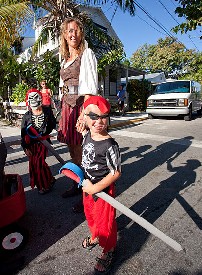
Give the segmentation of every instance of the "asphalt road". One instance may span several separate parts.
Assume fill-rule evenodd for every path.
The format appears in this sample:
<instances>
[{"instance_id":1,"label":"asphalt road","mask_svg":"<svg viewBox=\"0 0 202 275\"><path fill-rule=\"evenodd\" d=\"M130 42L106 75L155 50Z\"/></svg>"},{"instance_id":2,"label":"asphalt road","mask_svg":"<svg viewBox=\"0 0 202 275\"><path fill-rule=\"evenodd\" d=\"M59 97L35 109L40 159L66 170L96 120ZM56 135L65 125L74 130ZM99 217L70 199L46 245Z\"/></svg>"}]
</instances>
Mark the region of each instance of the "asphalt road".
<instances>
[{"instance_id":1,"label":"asphalt road","mask_svg":"<svg viewBox=\"0 0 202 275\"><path fill-rule=\"evenodd\" d=\"M117 211L118 235L117 257L111 274L123 275L121 274L162 275L166 274L179 275L191 274L196 275L202 274L202 193L201 183L202 171L201 161L202 157L202 135L201 118L195 117L192 121L186 122L181 119L159 119L139 121L131 125L111 130L110 132L120 145L122 157L122 176L117 183L117 195L116 199L154 225L176 241L183 247L183 251L177 252L166 244ZM48 157L48 162L57 178L57 182L52 192L43 196L38 195L37 190L30 190L28 176L28 165L27 160L19 145L10 148L5 169L7 173L19 173L22 177L26 193L27 212L19 222L19 225L29 230L29 239L24 249L9 257L11 261L24 255L25 263L18 275L81 274L92 275L96 257L101 253L100 248L96 247L92 252L85 251L81 246L82 239L88 235L88 228L83 214L76 214L72 212L72 205L78 201L78 197L63 199L61 195L70 181L57 173L61 166L53 156ZM54 146L61 157L68 161L70 157L66 147L54 140Z\"/></svg>"}]
</instances>

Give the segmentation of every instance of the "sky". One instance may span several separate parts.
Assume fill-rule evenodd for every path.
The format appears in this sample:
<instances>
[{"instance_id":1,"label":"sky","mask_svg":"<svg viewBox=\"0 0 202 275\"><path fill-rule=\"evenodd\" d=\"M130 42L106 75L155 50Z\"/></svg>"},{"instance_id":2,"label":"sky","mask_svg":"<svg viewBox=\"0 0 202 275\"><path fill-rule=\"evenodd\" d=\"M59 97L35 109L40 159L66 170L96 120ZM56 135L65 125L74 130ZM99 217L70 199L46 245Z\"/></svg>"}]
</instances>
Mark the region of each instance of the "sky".
<instances>
[{"instance_id":1,"label":"sky","mask_svg":"<svg viewBox=\"0 0 202 275\"><path fill-rule=\"evenodd\" d=\"M202 42L199 38L202 34L202 28L182 35L180 33L176 35L172 31L171 33L171 28L177 25L177 22L181 23L186 20L179 17L174 12L177 6L177 2L174 0L139 0L135 2L153 18L151 20L146 14L146 13L136 6L136 15L132 17L128 11L124 13L118 8L113 18L114 7L106 7L102 6L103 11L107 17L122 43L123 43L127 58L130 58L137 49L145 44L157 44L158 38L164 38L168 36L164 30L165 29L171 35L175 37L186 46L187 49L194 49L197 51L202 51ZM154 21L164 28L162 30Z\"/></svg>"},{"instance_id":2,"label":"sky","mask_svg":"<svg viewBox=\"0 0 202 275\"><path fill-rule=\"evenodd\" d=\"M108 19L116 33L123 45L126 53L126 57L129 59L136 50L145 44L153 45L157 44L159 38L165 38L169 34L177 38L179 42L183 43L187 49L194 49L198 51L202 52L202 42L199 38L202 34L202 27L194 31L181 35L180 33L176 34L171 31L172 27L186 20L179 17L174 12L177 6L177 2L174 0L139 0L135 2L142 8L136 7L135 16L132 17L127 10L125 13L119 9L118 7L114 15L114 13L116 6L111 6L111 4L103 5L101 7L105 15ZM23 35L28 36L33 35L33 32L29 30Z\"/></svg>"}]
</instances>

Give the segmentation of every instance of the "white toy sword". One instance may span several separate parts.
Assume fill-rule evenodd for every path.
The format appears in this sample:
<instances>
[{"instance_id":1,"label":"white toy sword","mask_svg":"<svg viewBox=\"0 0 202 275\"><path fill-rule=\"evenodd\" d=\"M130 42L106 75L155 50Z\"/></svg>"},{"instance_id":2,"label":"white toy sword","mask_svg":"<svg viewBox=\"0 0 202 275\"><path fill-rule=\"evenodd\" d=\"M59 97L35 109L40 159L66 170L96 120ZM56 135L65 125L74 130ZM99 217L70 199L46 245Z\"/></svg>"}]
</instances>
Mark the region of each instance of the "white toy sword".
<instances>
[{"instance_id":1,"label":"white toy sword","mask_svg":"<svg viewBox=\"0 0 202 275\"><path fill-rule=\"evenodd\" d=\"M158 229L146 220L119 202L115 199L104 192L100 192L95 194L97 197L101 198L107 202L122 213L137 223L144 228L149 232L160 239L168 245L174 249L179 252L179 251L183 250L181 246L181 245L171 238ZM84 177L83 172L80 168L80 167L70 162L68 162L64 165L63 165L59 172L62 173L76 181L79 185L85 186L85 181Z\"/></svg>"},{"instance_id":2,"label":"white toy sword","mask_svg":"<svg viewBox=\"0 0 202 275\"><path fill-rule=\"evenodd\" d=\"M100 192L95 194L98 197L104 200L122 213L138 224L144 228L149 232L160 239L168 245L174 249L179 252L179 251L184 250L183 249L180 244L168 236L158 229L152 224L119 202L115 199L104 192ZM33 136L29 135L33 138L38 138L49 150L63 166L62 167L59 171L59 173L62 173L68 177L69 177L74 180L78 183L78 187L82 185L83 186L85 185L85 181L84 177L83 172L80 168L80 167L71 162L67 162L65 165L65 162L51 145L47 140L41 139L40 138L40 137L33 127L32 128L31 125L27 128L35 135Z\"/></svg>"}]
</instances>

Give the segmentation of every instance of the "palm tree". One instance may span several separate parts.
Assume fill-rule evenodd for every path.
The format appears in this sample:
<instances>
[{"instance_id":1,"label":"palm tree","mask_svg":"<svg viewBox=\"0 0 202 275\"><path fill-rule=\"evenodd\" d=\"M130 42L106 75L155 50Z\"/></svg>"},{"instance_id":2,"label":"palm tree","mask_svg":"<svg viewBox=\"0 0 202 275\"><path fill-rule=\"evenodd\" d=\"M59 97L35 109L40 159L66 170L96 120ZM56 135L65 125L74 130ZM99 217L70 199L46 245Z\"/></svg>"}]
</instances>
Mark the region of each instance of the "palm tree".
<instances>
[{"instance_id":1,"label":"palm tree","mask_svg":"<svg viewBox=\"0 0 202 275\"><path fill-rule=\"evenodd\" d=\"M33 12L29 6L28 1L16 0L11 1L7 0L0 0L0 37L1 43L0 47L2 47L6 45L9 46L17 39L18 39L20 35L23 31L24 26L28 23L31 18L33 18Z\"/></svg>"},{"instance_id":2,"label":"palm tree","mask_svg":"<svg viewBox=\"0 0 202 275\"><path fill-rule=\"evenodd\" d=\"M86 20L91 26L93 25L88 22L92 21L84 14L80 13L78 7L80 6L76 2L69 0L46 0L48 1L32 0L28 1L24 0L0 0L0 37L1 41L6 41L6 43L11 44L19 37L23 30L23 27L36 15L36 11L41 8L47 11L48 13L44 20L44 26L43 31L41 36L37 42L42 41L46 41L48 33L51 32L52 35L56 34L57 36L59 33L59 28L63 20L67 17L73 16L78 16L85 24ZM134 15L135 11L135 5L133 0L115 0L111 2L120 7L124 12L128 10L131 15ZM102 5L107 4L110 0L97 0L93 1L89 0L80 0L79 2L82 4L94 4L96 3Z\"/></svg>"}]
</instances>

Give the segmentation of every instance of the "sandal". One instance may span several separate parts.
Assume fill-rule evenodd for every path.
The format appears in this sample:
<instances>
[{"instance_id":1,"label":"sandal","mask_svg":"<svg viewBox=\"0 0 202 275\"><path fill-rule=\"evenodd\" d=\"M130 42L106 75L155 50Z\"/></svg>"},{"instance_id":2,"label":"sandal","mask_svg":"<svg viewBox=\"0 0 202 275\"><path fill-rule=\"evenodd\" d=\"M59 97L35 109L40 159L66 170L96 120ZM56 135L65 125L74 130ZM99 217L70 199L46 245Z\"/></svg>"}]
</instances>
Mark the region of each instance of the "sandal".
<instances>
[{"instance_id":1,"label":"sandal","mask_svg":"<svg viewBox=\"0 0 202 275\"><path fill-rule=\"evenodd\" d=\"M97 257L96 258L97 263L98 263L105 269L102 271L100 271L95 267L94 266L95 274L99 275L108 274L112 267L112 265L114 261L115 255L115 251L110 251L102 255L106 255L106 258L104 259Z\"/></svg>"},{"instance_id":2,"label":"sandal","mask_svg":"<svg viewBox=\"0 0 202 275\"><path fill-rule=\"evenodd\" d=\"M82 247L85 249L88 249L90 251L99 243L98 239L95 239L95 242L91 242L91 236L87 236L83 241L82 243ZM85 246L84 244L85 242Z\"/></svg>"}]
</instances>

